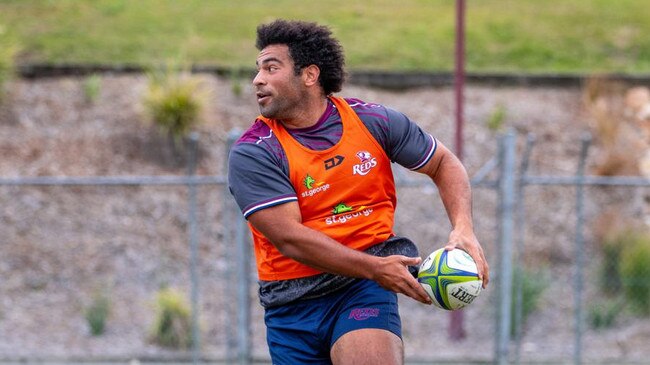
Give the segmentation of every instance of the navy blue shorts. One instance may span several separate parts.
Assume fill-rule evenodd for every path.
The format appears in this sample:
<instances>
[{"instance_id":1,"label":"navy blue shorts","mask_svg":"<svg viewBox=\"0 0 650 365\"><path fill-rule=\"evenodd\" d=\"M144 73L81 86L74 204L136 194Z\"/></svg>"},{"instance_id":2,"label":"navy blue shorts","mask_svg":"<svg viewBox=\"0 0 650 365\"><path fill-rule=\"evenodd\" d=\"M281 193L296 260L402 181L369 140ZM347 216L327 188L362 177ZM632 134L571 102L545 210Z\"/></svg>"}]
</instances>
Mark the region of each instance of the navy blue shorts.
<instances>
[{"instance_id":1,"label":"navy blue shorts","mask_svg":"<svg viewBox=\"0 0 650 365\"><path fill-rule=\"evenodd\" d=\"M382 288L375 281L359 279L343 289L319 298L298 301L277 307L273 307L265 309L265 321L267 328L267 340L273 364L278 365L311 364L331 364L330 349L337 339L346 333L358 329L371 328L388 330L401 338L401 322L398 310L396 294Z\"/></svg>"}]
</instances>

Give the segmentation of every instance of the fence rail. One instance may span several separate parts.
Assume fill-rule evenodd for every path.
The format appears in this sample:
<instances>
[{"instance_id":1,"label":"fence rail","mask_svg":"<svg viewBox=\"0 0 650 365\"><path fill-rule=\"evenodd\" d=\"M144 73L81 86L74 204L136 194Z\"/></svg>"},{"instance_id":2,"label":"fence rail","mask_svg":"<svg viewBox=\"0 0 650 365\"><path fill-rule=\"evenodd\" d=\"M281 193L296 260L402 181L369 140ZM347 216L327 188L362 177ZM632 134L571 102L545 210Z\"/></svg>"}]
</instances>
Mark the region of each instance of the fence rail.
<instances>
[{"instance_id":1,"label":"fence rail","mask_svg":"<svg viewBox=\"0 0 650 365\"><path fill-rule=\"evenodd\" d=\"M498 288L494 315L495 325L493 358L473 362L492 361L499 364L521 363L522 282L514 277L514 269L520 261L524 245L527 213L525 208L526 188L530 186L563 186L576 187L575 210L574 280L572 284L574 292L574 347L572 361L580 365L584 360L584 277L585 258L584 253L585 238L583 234L585 223L585 186L650 187L650 178L623 176L606 177L585 175L585 163L588 154L589 140L584 139L574 176L554 176L532 175L528 173L534 138L529 136L518 169L516 165L516 136L512 131L499 138L499 155L487 162L471 180L473 187L486 188L496 193L497 198L498 252L499 261L493 276L493 282ZM223 361L233 363L248 364L267 360L256 358L252 351L251 328L253 302L250 295L253 282L251 266L251 249L244 221L231 200L225 200L221 225L227 227L223 240L236 243L236 254L229 274L236 278L236 293L236 324L230 323L237 333L228 339L228 352L224 359L206 358L201 349L199 324L201 288L200 281L198 240L199 220L197 216L197 187L218 187L227 196L227 178L223 176L195 176L195 155L190 155L187 176L109 176L87 177L0 177L0 186L26 187L69 186L184 186L188 187L187 204L187 239L190 252L190 275L192 310L192 326L195 340L191 352L192 363ZM400 171L396 171L396 183L398 187L417 189L432 186L430 181L410 179ZM409 358L406 362L421 363L442 359L421 359ZM231 132L227 150L238 133ZM487 177L496 172L499 176L491 181ZM512 325L515 329L514 336L510 330ZM510 323L513 312L514 323Z\"/></svg>"}]
</instances>

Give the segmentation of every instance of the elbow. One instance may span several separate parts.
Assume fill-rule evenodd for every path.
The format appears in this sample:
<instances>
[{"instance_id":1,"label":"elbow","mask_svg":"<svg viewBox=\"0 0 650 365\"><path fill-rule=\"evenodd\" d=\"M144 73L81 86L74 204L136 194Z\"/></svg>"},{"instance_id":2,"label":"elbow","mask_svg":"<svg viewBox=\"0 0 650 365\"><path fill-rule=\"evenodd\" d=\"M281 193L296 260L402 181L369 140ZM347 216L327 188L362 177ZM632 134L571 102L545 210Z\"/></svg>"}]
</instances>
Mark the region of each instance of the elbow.
<instances>
[{"instance_id":1,"label":"elbow","mask_svg":"<svg viewBox=\"0 0 650 365\"><path fill-rule=\"evenodd\" d=\"M288 234L283 234L277 236L270 240L279 252L284 256L295 260L300 261L301 255L300 242L300 238L294 235Z\"/></svg>"}]
</instances>

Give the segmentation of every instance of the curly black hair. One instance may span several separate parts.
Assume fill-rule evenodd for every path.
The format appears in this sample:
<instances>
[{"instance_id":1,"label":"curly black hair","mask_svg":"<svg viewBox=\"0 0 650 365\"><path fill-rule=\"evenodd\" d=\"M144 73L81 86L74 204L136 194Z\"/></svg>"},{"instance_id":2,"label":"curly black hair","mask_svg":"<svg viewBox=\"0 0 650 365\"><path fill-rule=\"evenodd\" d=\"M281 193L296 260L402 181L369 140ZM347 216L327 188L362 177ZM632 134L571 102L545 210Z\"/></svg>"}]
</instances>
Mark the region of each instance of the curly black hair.
<instances>
[{"instance_id":1,"label":"curly black hair","mask_svg":"<svg viewBox=\"0 0 650 365\"><path fill-rule=\"evenodd\" d=\"M297 76L306 66L315 65L320 69L319 82L325 94L328 95L341 90L345 77L343 50L337 39L333 38L331 32L328 27L312 23L300 21L290 21L279 19L267 24L257 26L257 35L256 46L259 51L270 45L279 44L284 44L288 46L290 55L295 64L294 71Z\"/></svg>"}]
</instances>

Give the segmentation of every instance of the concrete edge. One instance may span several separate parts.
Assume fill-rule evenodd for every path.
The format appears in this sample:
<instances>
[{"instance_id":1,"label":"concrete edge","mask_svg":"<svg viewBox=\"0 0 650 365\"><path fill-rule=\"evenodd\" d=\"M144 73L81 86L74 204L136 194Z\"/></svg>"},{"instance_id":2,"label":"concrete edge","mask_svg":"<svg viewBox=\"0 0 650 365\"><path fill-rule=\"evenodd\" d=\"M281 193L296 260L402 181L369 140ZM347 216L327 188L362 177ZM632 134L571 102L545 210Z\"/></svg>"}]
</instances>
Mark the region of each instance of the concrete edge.
<instances>
[{"instance_id":1,"label":"concrete edge","mask_svg":"<svg viewBox=\"0 0 650 365\"><path fill-rule=\"evenodd\" d=\"M650 74L623 74L611 73L607 74L549 73L470 73L465 74L465 82L470 85L482 85L494 87L512 86L535 87L580 87L588 80L595 77L624 83L633 86L643 85L650 86ZM422 87L443 87L453 85L454 75L450 72L407 71L402 72L396 71L351 70L348 74L347 82L351 84L388 89L401 90ZM141 65L133 64L110 65L106 64L56 64L34 63L17 66L19 76L28 79L34 79L71 76L85 76L95 74L134 74L146 72L149 68ZM254 75L255 70L251 68L244 69L215 66L199 66L192 66L192 72L199 73L209 73L227 77L250 78Z\"/></svg>"}]
</instances>

